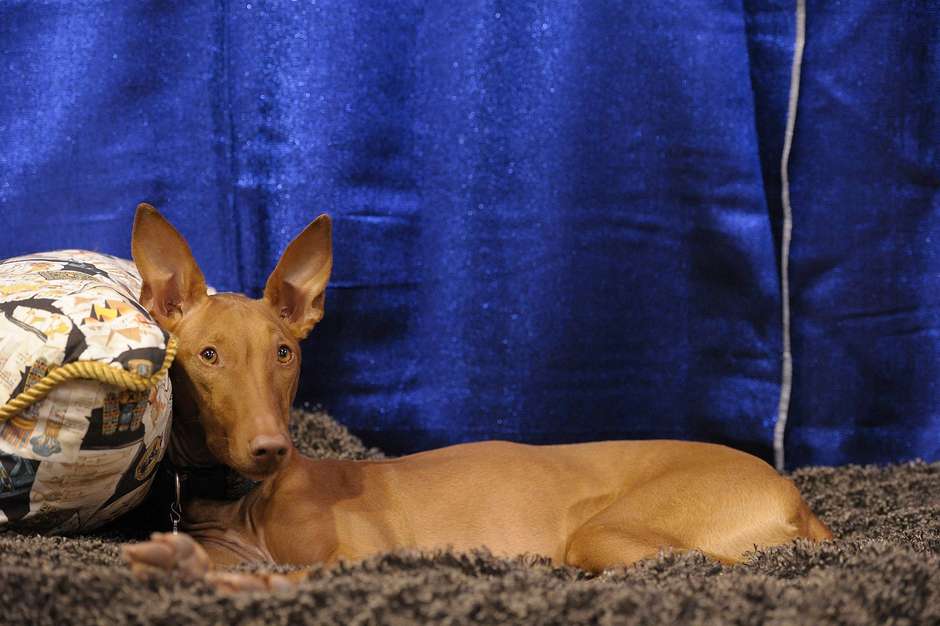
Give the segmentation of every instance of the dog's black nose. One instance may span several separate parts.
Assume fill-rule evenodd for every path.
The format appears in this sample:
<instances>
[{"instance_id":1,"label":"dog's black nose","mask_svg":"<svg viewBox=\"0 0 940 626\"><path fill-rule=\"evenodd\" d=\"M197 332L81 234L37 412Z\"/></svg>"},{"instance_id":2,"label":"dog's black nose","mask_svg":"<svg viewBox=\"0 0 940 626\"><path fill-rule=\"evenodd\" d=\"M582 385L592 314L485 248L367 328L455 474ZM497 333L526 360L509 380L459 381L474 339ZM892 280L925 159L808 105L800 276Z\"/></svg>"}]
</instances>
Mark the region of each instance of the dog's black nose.
<instances>
[{"instance_id":1,"label":"dog's black nose","mask_svg":"<svg viewBox=\"0 0 940 626\"><path fill-rule=\"evenodd\" d=\"M282 458L287 454L289 443L285 435L261 435L254 438L250 443L250 450L253 457L259 460L264 460L269 459L273 460Z\"/></svg>"}]
</instances>

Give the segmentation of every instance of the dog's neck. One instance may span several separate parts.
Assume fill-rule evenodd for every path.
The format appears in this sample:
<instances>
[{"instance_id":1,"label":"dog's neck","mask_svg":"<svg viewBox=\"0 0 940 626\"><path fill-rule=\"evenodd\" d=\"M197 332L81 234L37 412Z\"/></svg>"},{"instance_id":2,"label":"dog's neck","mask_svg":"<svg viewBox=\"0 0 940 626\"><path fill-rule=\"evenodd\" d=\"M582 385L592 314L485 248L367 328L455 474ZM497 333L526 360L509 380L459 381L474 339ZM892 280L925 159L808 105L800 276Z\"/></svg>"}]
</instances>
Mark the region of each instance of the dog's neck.
<instances>
[{"instance_id":1,"label":"dog's neck","mask_svg":"<svg viewBox=\"0 0 940 626\"><path fill-rule=\"evenodd\" d=\"M180 378L180 373L173 368L171 374L174 389L173 406L173 418L171 434L168 450L169 460L174 466L182 468L198 468L220 465L219 461L212 454L207 446L205 432L201 424L199 408L187 391L187 386Z\"/></svg>"},{"instance_id":2,"label":"dog's neck","mask_svg":"<svg viewBox=\"0 0 940 626\"><path fill-rule=\"evenodd\" d=\"M206 467L220 465L219 461L212 455L205 443L205 434L199 422L198 416L189 416L178 414L174 411L172 430L167 453L172 464L177 467Z\"/></svg>"}]
</instances>

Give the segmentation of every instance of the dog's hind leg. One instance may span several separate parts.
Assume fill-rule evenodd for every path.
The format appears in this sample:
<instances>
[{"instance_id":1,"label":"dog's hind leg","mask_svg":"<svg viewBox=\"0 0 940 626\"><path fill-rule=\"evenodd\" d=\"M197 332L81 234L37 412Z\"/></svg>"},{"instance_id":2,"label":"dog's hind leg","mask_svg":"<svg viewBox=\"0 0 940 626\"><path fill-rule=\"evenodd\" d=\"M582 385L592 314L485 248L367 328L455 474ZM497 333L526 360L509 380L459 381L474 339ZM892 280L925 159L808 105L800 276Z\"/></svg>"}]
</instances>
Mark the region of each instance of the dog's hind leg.
<instances>
[{"instance_id":1,"label":"dog's hind leg","mask_svg":"<svg viewBox=\"0 0 940 626\"><path fill-rule=\"evenodd\" d=\"M609 505L573 532L568 543L566 562L594 571L613 566L629 564L654 555L661 549L697 550L723 563L738 563L754 548L779 545L800 537L818 540L832 537L830 532L809 510L792 483L756 459L745 467L739 462L703 464L664 474L638 487L622 493Z\"/></svg>"},{"instance_id":2,"label":"dog's hind leg","mask_svg":"<svg viewBox=\"0 0 940 626\"><path fill-rule=\"evenodd\" d=\"M574 533L568 543L565 556L565 563L596 573L612 567L630 565L640 560L654 556L665 546L673 546L677 542L649 530L628 525L621 520L614 520L604 517L590 521Z\"/></svg>"}]
</instances>

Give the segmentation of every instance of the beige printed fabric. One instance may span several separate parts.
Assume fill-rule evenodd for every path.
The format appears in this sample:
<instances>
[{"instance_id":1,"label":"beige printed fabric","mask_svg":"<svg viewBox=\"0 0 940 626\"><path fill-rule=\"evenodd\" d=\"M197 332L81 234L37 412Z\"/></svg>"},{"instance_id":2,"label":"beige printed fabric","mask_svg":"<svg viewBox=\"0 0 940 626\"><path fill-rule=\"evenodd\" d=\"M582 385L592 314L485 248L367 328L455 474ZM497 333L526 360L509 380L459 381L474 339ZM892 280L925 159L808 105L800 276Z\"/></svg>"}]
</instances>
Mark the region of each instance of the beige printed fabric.
<instances>
[{"instance_id":1,"label":"beige printed fabric","mask_svg":"<svg viewBox=\"0 0 940 626\"><path fill-rule=\"evenodd\" d=\"M165 375L147 391L128 391L94 380L74 380L58 384L49 395L8 419L0 419L0 527L9 526L34 528L49 532L79 532L99 526L135 506L146 494L168 442L171 410L170 380ZM0 260L0 407L23 392L59 365L89 360L147 377L163 365L169 337L137 302L142 280L132 262L108 255L80 250L65 250Z\"/></svg>"}]
</instances>

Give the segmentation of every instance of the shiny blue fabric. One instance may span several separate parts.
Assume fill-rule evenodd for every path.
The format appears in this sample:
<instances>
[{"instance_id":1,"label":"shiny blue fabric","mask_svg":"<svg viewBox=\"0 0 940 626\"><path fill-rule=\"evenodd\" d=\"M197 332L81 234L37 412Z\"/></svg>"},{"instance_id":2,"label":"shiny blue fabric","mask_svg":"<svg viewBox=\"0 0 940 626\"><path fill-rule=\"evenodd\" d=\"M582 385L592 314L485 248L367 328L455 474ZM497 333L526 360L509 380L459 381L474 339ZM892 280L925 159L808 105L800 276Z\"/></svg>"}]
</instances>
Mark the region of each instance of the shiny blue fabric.
<instances>
[{"instance_id":1,"label":"shiny blue fabric","mask_svg":"<svg viewBox=\"0 0 940 626\"><path fill-rule=\"evenodd\" d=\"M144 199L160 207L188 238L211 284L258 295L286 242L322 210L335 218L335 267L324 321L306 343L300 399L320 403L370 443L399 453L484 437L549 443L610 438L673 437L725 442L769 458L781 384L780 169L793 50L795 1L608 3L467 1L457 2L237 2L9 2L0 4L0 256L79 246L128 256L133 207ZM940 365L940 208L938 204L938 13L923 2L860 0L850 3L808 2L806 56L790 172L794 225L791 273L794 386L786 439L788 465L940 458L940 412L935 383Z\"/></svg>"}]
</instances>

